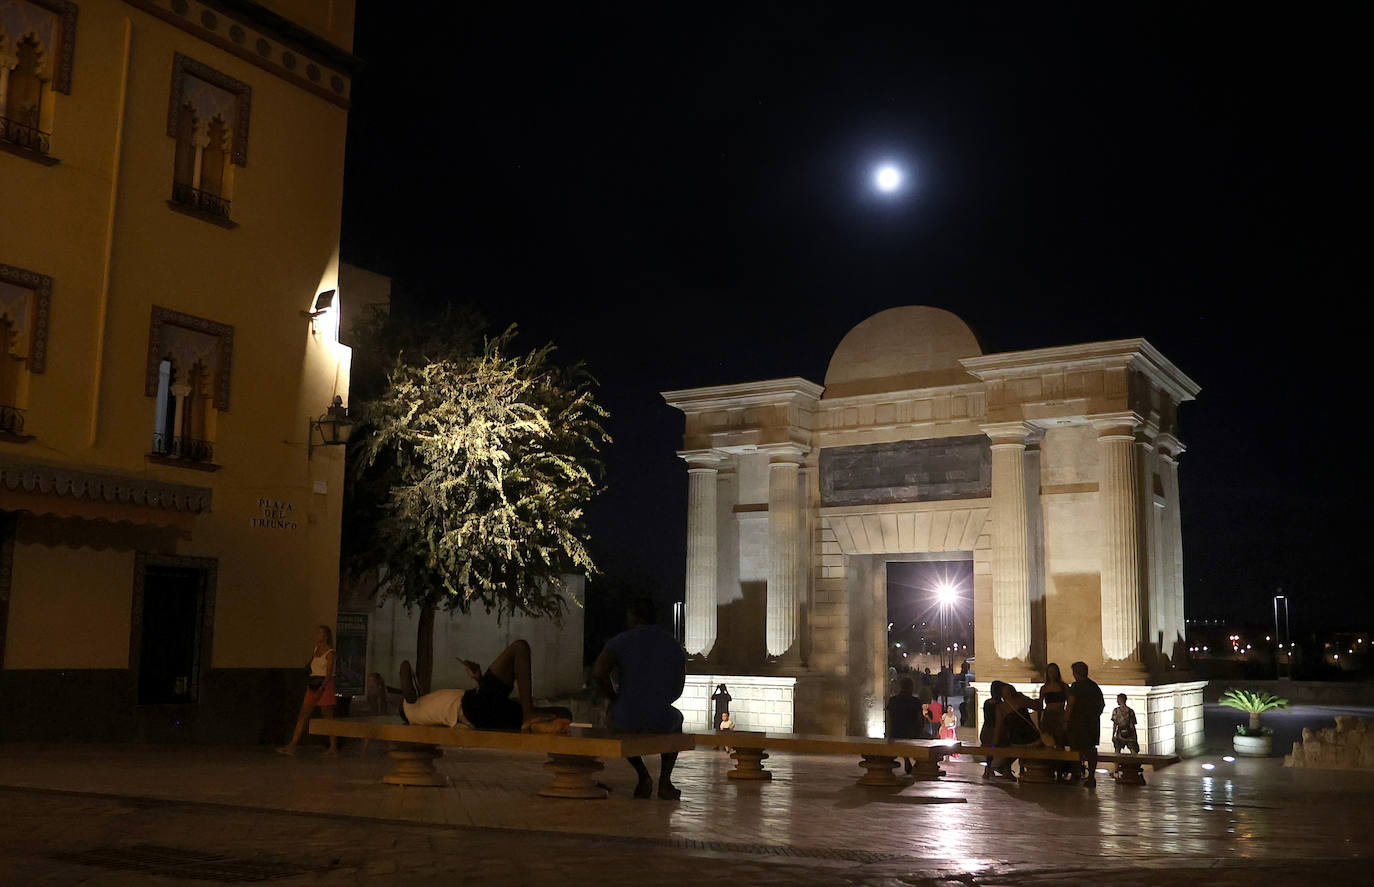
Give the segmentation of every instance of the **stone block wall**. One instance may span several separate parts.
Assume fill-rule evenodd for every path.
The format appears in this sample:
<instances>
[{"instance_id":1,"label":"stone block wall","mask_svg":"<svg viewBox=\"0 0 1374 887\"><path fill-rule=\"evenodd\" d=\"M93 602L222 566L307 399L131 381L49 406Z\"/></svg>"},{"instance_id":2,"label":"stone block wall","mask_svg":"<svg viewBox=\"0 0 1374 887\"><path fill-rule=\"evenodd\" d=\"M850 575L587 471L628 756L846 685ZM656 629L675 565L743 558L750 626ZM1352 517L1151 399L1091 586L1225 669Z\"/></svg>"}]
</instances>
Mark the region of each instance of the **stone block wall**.
<instances>
[{"instance_id":1,"label":"stone block wall","mask_svg":"<svg viewBox=\"0 0 1374 887\"><path fill-rule=\"evenodd\" d=\"M1127 704L1135 711L1137 720L1137 736L1143 753L1188 755L1199 751L1204 743L1203 726L1203 692L1207 682L1191 682L1151 686L1100 684L1105 704L1099 726L1099 748L1104 751L1113 750L1111 714L1116 705L1116 696L1121 692L1127 694ZM975 731L981 730L981 703L988 698L989 682L978 682L974 685L977 701L974 717ZM1034 699L1038 694L1040 684L1017 684L1017 689Z\"/></svg>"},{"instance_id":2,"label":"stone block wall","mask_svg":"<svg viewBox=\"0 0 1374 887\"><path fill-rule=\"evenodd\" d=\"M1284 766L1300 768L1374 771L1374 719L1338 715L1335 727L1319 730L1303 728L1302 741L1293 743L1292 753L1285 757Z\"/></svg>"},{"instance_id":3,"label":"stone block wall","mask_svg":"<svg viewBox=\"0 0 1374 887\"><path fill-rule=\"evenodd\" d=\"M684 714L684 731L708 731L713 711L711 696L718 684L724 683L732 698L730 709L738 730L783 733L794 732L794 711L797 679L792 677L771 677L728 675L688 675L682 696L674 705Z\"/></svg>"}]
</instances>

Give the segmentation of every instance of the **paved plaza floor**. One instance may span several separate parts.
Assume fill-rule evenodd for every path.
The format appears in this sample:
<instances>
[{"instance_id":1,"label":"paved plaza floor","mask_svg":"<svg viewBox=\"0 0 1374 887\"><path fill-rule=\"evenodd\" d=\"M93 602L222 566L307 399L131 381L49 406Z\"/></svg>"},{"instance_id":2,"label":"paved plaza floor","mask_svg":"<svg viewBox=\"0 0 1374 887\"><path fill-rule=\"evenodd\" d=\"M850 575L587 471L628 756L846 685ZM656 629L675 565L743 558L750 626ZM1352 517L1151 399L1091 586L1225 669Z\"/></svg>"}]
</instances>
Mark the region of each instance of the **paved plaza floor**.
<instances>
[{"instance_id":1,"label":"paved plaza floor","mask_svg":"<svg viewBox=\"0 0 1374 887\"><path fill-rule=\"evenodd\" d=\"M1374 775L1284 770L1279 759L1227 762L1212 754L1152 774L1143 789L1102 781L1096 790L983 781L976 763L949 764L946 779L885 790L857 787L858 761L832 757L774 755L771 784L731 784L724 776L731 763L724 753L704 750L682 755L676 776L684 795L680 802L631 799L632 772L622 761L608 761L604 778L615 790L605 802L544 799L533 794L547 779L538 756L449 749L439 765L453 780L449 788L399 788L378 783L388 764L382 748L351 745L336 759L308 747L294 760L262 748L0 744L0 885L144 885L225 883L410 885L681 885L698 882L793 885L1208 884L1368 884L1374 841Z\"/></svg>"}]
</instances>

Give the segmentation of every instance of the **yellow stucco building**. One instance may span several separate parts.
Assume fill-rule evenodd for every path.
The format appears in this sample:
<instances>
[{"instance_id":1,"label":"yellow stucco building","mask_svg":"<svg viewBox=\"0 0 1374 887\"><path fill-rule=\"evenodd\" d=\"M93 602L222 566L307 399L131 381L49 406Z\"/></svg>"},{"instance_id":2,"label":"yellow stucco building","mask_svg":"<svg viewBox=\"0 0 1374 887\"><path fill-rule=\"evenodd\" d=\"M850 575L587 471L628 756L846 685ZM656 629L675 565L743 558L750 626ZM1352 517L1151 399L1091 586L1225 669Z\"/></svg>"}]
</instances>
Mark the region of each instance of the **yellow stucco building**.
<instances>
[{"instance_id":1,"label":"yellow stucco building","mask_svg":"<svg viewBox=\"0 0 1374 887\"><path fill-rule=\"evenodd\" d=\"M343 447L323 446L318 420L336 396L347 403L350 351L338 342L338 250L346 126L352 75L353 0L0 0L0 334L0 688L0 739L27 737L279 741L299 702L313 626L336 621Z\"/></svg>"}]
</instances>

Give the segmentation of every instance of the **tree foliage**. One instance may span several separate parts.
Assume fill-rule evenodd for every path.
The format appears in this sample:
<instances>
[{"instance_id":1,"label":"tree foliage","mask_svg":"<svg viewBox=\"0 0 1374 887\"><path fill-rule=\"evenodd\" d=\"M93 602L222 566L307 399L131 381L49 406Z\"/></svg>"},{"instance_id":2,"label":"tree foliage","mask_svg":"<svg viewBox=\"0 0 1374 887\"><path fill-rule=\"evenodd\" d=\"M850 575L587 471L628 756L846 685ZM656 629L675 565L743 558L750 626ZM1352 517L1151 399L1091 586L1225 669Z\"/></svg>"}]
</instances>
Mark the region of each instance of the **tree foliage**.
<instances>
[{"instance_id":1,"label":"tree foliage","mask_svg":"<svg viewBox=\"0 0 1374 887\"><path fill-rule=\"evenodd\" d=\"M474 350L462 345L401 353L387 375L383 391L357 409L361 435L356 445L350 563L355 573L380 567L378 590L432 615L435 608L467 612L474 605L490 611L561 617L561 575L576 571L596 571L586 547L585 507L600 489L599 449L610 440L602 425L606 413L593 396L594 381L582 366L564 367L554 362L551 344L526 353L515 352L513 327Z\"/></svg>"}]
</instances>

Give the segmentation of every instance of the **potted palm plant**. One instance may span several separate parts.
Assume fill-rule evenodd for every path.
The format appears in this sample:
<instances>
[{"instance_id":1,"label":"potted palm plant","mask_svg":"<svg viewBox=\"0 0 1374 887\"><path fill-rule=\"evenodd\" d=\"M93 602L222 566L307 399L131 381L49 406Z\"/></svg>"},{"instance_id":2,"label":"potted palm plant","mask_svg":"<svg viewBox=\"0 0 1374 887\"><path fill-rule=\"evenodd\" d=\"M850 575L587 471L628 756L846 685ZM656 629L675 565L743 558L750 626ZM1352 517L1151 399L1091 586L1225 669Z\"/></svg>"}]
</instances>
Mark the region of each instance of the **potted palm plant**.
<instances>
[{"instance_id":1,"label":"potted palm plant","mask_svg":"<svg viewBox=\"0 0 1374 887\"><path fill-rule=\"evenodd\" d=\"M1222 695L1219 704L1248 713L1249 719L1248 724L1238 726L1233 741L1233 747L1237 755L1259 757L1270 756L1272 749L1273 730L1261 726L1260 717L1263 712L1288 708L1289 700L1268 693L1231 689Z\"/></svg>"}]
</instances>

